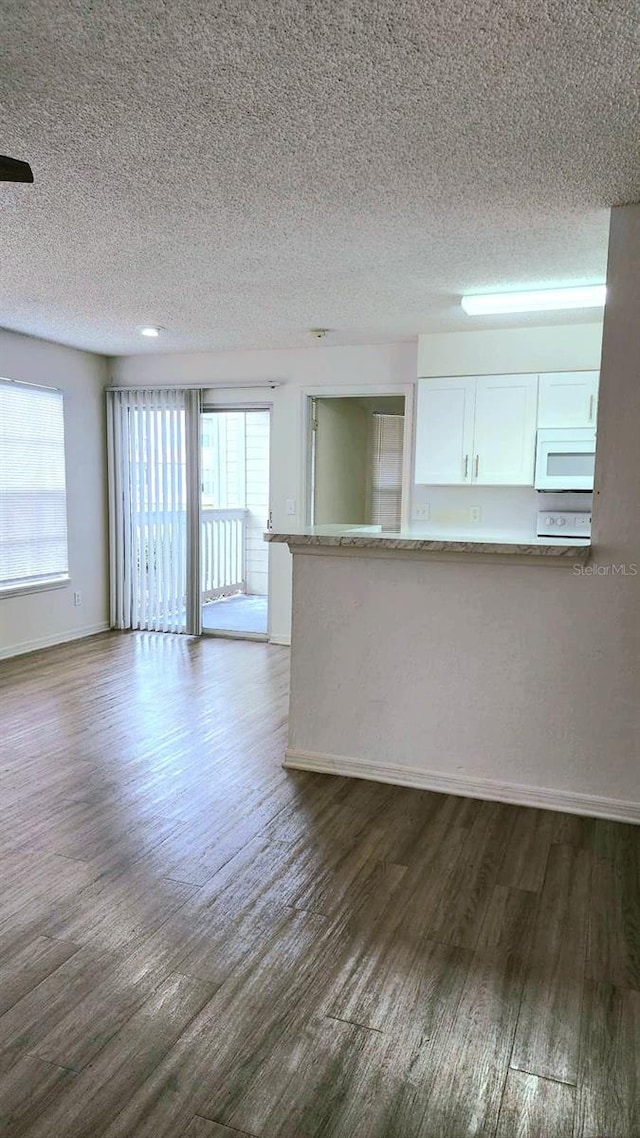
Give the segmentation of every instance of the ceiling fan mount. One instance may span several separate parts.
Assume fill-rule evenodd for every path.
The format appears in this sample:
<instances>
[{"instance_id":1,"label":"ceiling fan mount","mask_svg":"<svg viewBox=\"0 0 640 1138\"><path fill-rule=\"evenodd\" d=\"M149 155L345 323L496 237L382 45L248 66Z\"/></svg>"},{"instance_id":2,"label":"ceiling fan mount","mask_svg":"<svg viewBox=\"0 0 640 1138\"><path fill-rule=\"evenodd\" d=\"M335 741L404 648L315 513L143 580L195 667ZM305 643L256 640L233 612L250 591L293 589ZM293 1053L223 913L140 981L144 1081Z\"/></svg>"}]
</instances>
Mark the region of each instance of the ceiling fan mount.
<instances>
[{"instance_id":1,"label":"ceiling fan mount","mask_svg":"<svg viewBox=\"0 0 640 1138\"><path fill-rule=\"evenodd\" d=\"M0 181L5 181L29 183L34 183L34 178L32 170L28 163L11 157L0 155Z\"/></svg>"}]
</instances>

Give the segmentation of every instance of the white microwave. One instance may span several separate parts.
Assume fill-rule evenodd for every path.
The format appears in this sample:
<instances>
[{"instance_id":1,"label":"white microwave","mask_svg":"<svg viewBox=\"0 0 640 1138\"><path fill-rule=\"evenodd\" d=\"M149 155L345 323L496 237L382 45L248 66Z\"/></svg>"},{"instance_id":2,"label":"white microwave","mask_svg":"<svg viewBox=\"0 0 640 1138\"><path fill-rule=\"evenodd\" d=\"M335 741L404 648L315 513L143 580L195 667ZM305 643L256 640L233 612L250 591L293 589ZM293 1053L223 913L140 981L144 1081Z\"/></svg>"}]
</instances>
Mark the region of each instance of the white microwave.
<instances>
[{"instance_id":1,"label":"white microwave","mask_svg":"<svg viewBox=\"0 0 640 1138\"><path fill-rule=\"evenodd\" d=\"M594 428L538 429L537 436L536 457L534 486L537 490L546 491L593 491L595 462L596 432Z\"/></svg>"}]
</instances>

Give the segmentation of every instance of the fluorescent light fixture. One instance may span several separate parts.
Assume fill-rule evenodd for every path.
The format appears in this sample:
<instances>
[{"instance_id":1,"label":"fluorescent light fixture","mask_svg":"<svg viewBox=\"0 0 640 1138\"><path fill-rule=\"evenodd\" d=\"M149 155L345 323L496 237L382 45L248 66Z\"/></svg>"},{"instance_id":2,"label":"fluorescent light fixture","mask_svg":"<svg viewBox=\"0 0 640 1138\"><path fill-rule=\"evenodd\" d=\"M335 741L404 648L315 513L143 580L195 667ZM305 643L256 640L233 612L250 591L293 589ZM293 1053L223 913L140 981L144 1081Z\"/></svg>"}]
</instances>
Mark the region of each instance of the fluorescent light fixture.
<instances>
[{"instance_id":1,"label":"fluorescent light fixture","mask_svg":"<svg viewBox=\"0 0 640 1138\"><path fill-rule=\"evenodd\" d=\"M140 335L151 338L155 338L159 336L161 329L159 326L143 326L139 328Z\"/></svg>"},{"instance_id":2,"label":"fluorescent light fixture","mask_svg":"<svg viewBox=\"0 0 640 1138\"><path fill-rule=\"evenodd\" d=\"M604 284L520 292L479 295L464 295L461 300L461 306L468 315L484 315L601 307L605 304L606 288Z\"/></svg>"}]
</instances>

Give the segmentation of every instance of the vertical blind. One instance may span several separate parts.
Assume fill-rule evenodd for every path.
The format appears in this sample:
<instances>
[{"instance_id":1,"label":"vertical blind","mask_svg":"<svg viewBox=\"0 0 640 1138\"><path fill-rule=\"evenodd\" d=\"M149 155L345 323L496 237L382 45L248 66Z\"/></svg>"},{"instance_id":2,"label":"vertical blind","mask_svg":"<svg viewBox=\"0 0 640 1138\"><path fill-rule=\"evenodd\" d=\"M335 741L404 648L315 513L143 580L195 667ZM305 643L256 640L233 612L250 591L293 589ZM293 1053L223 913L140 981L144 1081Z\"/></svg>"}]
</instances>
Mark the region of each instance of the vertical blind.
<instances>
[{"instance_id":1,"label":"vertical blind","mask_svg":"<svg viewBox=\"0 0 640 1138\"><path fill-rule=\"evenodd\" d=\"M401 523L403 452L404 420L403 415L395 415L375 413L373 419L370 513L371 524L381 525L383 530L390 531L399 530Z\"/></svg>"},{"instance_id":2,"label":"vertical blind","mask_svg":"<svg viewBox=\"0 0 640 1138\"><path fill-rule=\"evenodd\" d=\"M199 633L199 391L175 390L108 391L108 429L111 577L111 625L117 628L134 628L168 632Z\"/></svg>"},{"instance_id":3,"label":"vertical blind","mask_svg":"<svg viewBox=\"0 0 640 1138\"><path fill-rule=\"evenodd\" d=\"M66 500L63 397L60 391L0 379L0 529L2 536L0 547L0 589L8 590L33 585L51 583L68 579L67 515Z\"/></svg>"}]
</instances>

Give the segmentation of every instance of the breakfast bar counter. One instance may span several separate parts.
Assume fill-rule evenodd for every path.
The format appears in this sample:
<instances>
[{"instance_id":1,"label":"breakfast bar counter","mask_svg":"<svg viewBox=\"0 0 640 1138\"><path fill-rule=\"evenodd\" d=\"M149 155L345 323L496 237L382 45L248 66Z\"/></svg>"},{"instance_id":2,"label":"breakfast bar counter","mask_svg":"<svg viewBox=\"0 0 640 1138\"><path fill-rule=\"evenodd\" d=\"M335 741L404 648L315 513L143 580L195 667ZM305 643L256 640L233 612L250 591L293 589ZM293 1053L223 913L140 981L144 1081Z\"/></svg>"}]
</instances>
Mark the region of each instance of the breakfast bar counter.
<instances>
[{"instance_id":1,"label":"breakfast bar counter","mask_svg":"<svg viewBox=\"0 0 640 1138\"><path fill-rule=\"evenodd\" d=\"M265 541L288 544L292 552L325 552L392 556L397 554L424 555L447 555L451 557L513 558L531 560L547 559L562 560L571 563L587 561L590 553L590 540L583 538L558 538L527 536L501 531L476 534L428 534L418 531L384 532L378 527L346 527L326 526L287 532L269 532L265 534Z\"/></svg>"}]
</instances>

